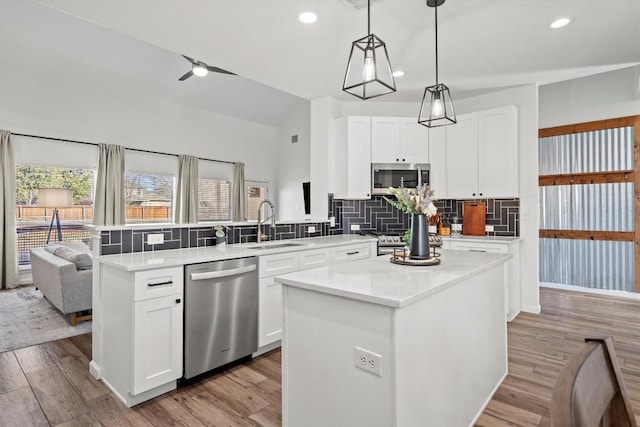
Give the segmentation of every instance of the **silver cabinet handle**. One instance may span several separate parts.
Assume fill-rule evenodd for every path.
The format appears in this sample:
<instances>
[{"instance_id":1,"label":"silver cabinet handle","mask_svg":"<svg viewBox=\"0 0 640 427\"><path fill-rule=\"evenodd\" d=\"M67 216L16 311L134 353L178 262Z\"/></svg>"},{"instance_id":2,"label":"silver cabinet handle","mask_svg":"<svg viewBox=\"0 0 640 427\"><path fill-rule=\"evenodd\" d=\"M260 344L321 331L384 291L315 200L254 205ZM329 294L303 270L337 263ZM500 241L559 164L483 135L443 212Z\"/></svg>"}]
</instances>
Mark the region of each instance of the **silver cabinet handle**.
<instances>
[{"instance_id":1,"label":"silver cabinet handle","mask_svg":"<svg viewBox=\"0 0 640 427\"><path fill-rule=\"evenodd\" d=\"M250 272L256 270L256 265L252 265L248 266L229 269L209 272L201 273L191 273L190 277L192 281L201 280L205 280L215 278L221 278L241 274Z\"/></svg>"},{"instance_id":2,"label":"silver cabinet handle","mask_svg":"<svg viewBox=\"0 0 640 427\"><path fill-rule=\"evenodd\" d=\"M354 255L359 253L359 251L356 251L352 252L347 252L347 255Z\"/></svg>"},{"instance_id":3,"label":"silver cabinet handle","mask_svg":"<svg viewBox=\"0 0 640 427\"><path fill-rule=\"evenodd\" d=\"M487 251L487 250L471 249L468 250L471 252L479 252L486 253Z\"/></svg>"}]
</instances>

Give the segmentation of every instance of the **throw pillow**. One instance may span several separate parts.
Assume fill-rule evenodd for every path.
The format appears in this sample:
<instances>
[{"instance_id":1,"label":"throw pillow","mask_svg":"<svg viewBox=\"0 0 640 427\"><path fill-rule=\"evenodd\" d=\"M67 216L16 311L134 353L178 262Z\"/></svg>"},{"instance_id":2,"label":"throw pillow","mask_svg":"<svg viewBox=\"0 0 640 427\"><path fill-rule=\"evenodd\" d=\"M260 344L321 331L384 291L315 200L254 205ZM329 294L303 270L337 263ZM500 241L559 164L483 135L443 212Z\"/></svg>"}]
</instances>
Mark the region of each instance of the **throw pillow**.
<instances>
[{"instance_id":1,"label":"throw pillow","mask_svg":"<svg viewBox=\"0 0 640 427\"><path fill-rule=\"evenodd\" d=\"M78 271L92 269L93 261L89 253L84 252L80 252L63 245L58 245L53 254L75 264Z\"/></svg>"}]
</instances>

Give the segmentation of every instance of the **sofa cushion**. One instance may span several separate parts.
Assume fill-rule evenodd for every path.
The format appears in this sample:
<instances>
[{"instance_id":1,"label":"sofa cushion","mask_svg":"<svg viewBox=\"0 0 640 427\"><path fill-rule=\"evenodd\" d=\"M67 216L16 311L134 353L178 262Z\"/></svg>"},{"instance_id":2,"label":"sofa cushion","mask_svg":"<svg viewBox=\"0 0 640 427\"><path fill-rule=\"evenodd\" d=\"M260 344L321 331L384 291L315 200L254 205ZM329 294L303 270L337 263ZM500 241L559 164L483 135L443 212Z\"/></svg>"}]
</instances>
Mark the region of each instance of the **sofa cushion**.
<instances>
[{"instance_id":1,"label":"sofa cushion","mask_svg":"<svg viewBox=\"0 0 640 427\"><path fill-rule=\"evenodd\" d=\"M46 250L61 258L73 263L78 271L83 270L87 270L91 269L93 265L93 261L89 252L81 252L77 250L71 248L65 245L60 245L56 244L54 245L49 245L45 246L45 250Z\"/></svg>"}]
</instances>

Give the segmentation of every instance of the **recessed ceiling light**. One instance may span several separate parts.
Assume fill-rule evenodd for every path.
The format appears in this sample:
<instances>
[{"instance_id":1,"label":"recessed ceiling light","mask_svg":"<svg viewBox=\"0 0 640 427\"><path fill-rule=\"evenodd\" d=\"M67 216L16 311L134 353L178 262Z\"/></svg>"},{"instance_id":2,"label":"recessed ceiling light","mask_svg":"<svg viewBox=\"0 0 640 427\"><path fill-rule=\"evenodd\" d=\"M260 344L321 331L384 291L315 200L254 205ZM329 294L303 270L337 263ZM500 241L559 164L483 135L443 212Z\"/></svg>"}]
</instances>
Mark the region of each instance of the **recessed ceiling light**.
<instances>
[{"instance_id":1,"label":"recessed ceiling light","mask_svg":"<svg viewBox=\"0 0 640 427\"><path fill-rule=\"evenodd\" d=\"M401 77L405 75L404 71L400 70L395 70L393 73L393 77Z\"/></svg>"},{"instance_id":2,"label":"recessed ceiling light","mask_svg":"<svg viewBox=\"0 0 640 427\"><path fill-rule=\"evenodd\" d=\"M313 23L317 20L317 16L315 13L309 12L304 12L299 15L299 20L304 23Z\"/></svg>"},{"instance_id":3,"label":"recessed ceiling light","mask_svg":"<svg viewBox=\"0 0 640 427\"><path fill-rule=\"evenodd\" d=\"M563 27L569 24L572 21L568 18L559 18L550 24L550 27L554 29L562 28Z\"/></svg>"}]
</instances>

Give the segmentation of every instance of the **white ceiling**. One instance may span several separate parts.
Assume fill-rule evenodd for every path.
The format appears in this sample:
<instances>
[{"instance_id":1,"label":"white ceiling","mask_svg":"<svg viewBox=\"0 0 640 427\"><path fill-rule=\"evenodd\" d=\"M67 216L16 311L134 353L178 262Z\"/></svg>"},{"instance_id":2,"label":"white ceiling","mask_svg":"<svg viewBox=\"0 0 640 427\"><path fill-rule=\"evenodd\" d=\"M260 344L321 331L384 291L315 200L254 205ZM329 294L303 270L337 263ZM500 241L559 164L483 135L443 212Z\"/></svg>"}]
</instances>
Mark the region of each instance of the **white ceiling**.
<instances>
[{"instance_id":1,"label":"white ceiling","mask_svg":"<svg viewBox=\"0 0 640 427\"><path fill-rule=\"evenodd\" d=\"M57 63L61 68L77 62L86 67L100 68L130 81L133 90L150 89L205 109L223 109L222 113L267 123L274 123L301 98L311 99L328 95L347 100L357 100L340 90L352 40L366 35L366 8L358 11L343 0L38 0L45 4L127 36L123 37L62 15L38 6L20 7L21 0L3 0L22 21L16 28L29 34L34 52L44 49L49 60L64 55L65 62ZM640 0L448 0L439 8L440 80L451 88L454 99L516 85L555 82L640 63ZM425 86L435 83L434 62L434 10L425 6L425 0L377 0L371 7L373 33L386 42L393 68L405 70L406 75L397 80L398 91L377 100L419 103ZM245 79L216 75L177 83L177 78L188 70L188 62L171 52L184 54L237 73ZM562 30L551 30L548 24L560 15L569 17L574 21ZM311 25L299 23L296 16L305 10L318 13L318 21ZM14 21L4 15L0 20L4 26ZM162 49L153 48L128 38L140 40ZM21 40L15 47L30 42ZM251 100L258 105L252 110Z\"/></svg>"}]
</instances>

